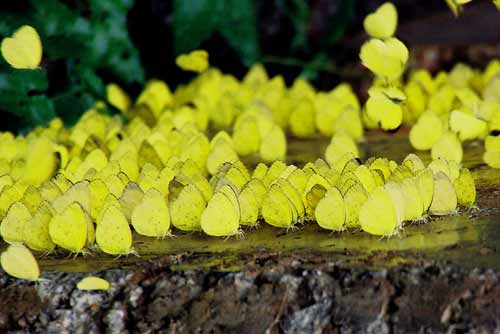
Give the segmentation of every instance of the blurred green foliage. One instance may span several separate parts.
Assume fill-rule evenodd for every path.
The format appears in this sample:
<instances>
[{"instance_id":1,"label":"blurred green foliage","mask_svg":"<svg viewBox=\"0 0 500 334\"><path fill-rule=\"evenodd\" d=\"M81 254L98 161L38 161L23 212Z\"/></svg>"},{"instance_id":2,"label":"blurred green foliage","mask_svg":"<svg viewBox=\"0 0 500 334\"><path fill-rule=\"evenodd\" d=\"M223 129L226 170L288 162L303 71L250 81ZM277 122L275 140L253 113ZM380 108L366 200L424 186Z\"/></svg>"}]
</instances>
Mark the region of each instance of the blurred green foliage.
<instances>
[{"instance_id":1,"label":"blurred green foliage","mask_svg":"<svg viewBox=\"0 0 500 334\"><path fill-rule=\"evenodd\" d=\"M101 77L112 80L129 87L144 83L145 73L139 58L139 52L132 43L127 27L127 16L137 0L0 0L11 5L0 11L0 39L9 36L23 24L30 24L40 33L43 46L43 59L40 70L13 70L0 56L0 112L15 115L16 122L11 125L2 124L3 129L17 130L28 129L36 125L45 124L55 116L59 116L67 123L71 124L87 109L105 97L105 84ZM334 15L327 20L328 35L320 37L320 43L312 41L315 13L322 12L322 8L315 8L312 2L304 0L223 0L172 0L173 22L164 24L172 31L175 54L187 52L200 47L215 34L222 36L230 48L234 49L245 65L249 66L256 62L275 63L285 66L298 67L303 77L314 80L321 71L332 69L331 59L328 55L331 48L344 33L353 15L355 0L318 1L336 9ZM266 53L262 45L267 28L259 22L259 15L266 11L278 10L290 23L293 30L289 41L275 41L284 45L282 54L285 58ZM151 0L150 5L136 2L136 6L146 7L165 0ZM143 32L144 38L151 39L156 36L154 31ZM159 39L157 43L169 43Z\"/></svg>"},{"instance_id":2,"label":"blurred green foliage","mask_svg":"<svg viewBox=\"0 0 500 334\"><path fill-rule=\"evenodd\" d=\"M237 51L245 65L249 66L256 62L271 62L289 66L299 66L303 68L301 76L311 80L315 79L322 70L327 70L332 68L328 50L343 36L353 17L355 6L355 0L340 0L332 1L330 5L334 4L336 9L328 24L325 38L321 38L321 44L313 46L310 39L313 16L311 3L305 0L266 0L262 2L262 6L274 6L290 20L294 31L287 52L288 57L283 59L270 55L263 54L259 44L258 27L258 15L256 7L258 1L248 0L227 0L223 1L203 0L174 0L174 41L176 54L184 53L199 47L215 33L221 34L227 41L229 45Z\"/></svg>"},{"instance_id":3,"label":"blurred green foliage","mask_svg":"<svg viewBox=\"0 0 500 334\"><path fill-rule=\"evenodd\" d=\"M42 68L38 70L19 70L11 69L2 58L0 62L0 110L18 115L22 120L22 126L29 127L47 122L57 114L69 123L76 120L83 111L91 106L96 100L105 98L105 86L97 73L101 71L124 83L144 82L144 74L137 51L129 39L126 24L127 13L133 4L133 0L88 0L85 10L75 10L56 0L30 0L27 4L27 10L7 12L3 11L0 26L0 34L2 38L10 35L23 24L28 24L36 28L41 37L44 51Z\"/></svg>"},{"instance_id":4,"label":"blurred green foliage","mask_svg":"<svg viewBox=\"0 0 500 334\"><path fill-rule=\"evenodd\" d=\"M249 66L258 60L260 56L257 29L257 22L255 8L255 2L252 0L227 0L223 1L203 0L174 0L174 41L176 52L181 53L187 52L196 48L204 41L210 37L214 32L220 33L239 54L245 64Z\"/></svg>"}]
</instances>

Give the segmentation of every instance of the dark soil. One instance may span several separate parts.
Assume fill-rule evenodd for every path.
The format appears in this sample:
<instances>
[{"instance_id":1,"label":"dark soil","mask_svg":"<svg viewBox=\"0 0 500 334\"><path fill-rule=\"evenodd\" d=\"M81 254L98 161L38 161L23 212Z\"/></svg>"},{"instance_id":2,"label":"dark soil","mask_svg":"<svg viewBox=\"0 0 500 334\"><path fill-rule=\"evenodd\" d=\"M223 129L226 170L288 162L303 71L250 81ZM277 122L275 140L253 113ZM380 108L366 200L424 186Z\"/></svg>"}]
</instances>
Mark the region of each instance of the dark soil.
<instances>
[{"instance_id":1,"label":"dark soil","mask_svg":"<svg viewBox=\"0 0 500 334\"><path fill-rule=\"evenodd\" d=\"M43 276L48 280L38 283L21 283L4 275L0 276L0 331L24 331L32 333L305 333L497 333L500 328L500 270L467 270L445 264L423 263L417 267L399 267L381 270L349 269L336 262L314 263L314 254L307 258L274 254L249 260L245 270L235 272L198 270L170 270L173 264L186 261L187 257L168 256L133 271L119 270L102 273L112 286L108 292L86 292L75 289L76 282L84 276L77 273L51 273Z\"/></svg>"}]
</instances>

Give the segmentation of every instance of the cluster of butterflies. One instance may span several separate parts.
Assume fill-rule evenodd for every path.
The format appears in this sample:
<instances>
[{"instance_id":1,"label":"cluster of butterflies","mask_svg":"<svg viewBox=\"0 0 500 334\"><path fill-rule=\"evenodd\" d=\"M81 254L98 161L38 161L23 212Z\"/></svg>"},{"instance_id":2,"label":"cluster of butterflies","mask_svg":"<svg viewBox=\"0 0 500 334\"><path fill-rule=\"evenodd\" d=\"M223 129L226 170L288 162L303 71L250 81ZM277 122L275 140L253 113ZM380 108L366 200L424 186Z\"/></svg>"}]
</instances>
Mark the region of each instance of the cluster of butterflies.
<instances>
[{"instance_id":1,"label":"cluster of butterflies","mask_svg":"<svg viewBox=\"0 0 500 334\"><path fill-rule=\"evenodd\" d=\"M471 2L473 0L446 0L447 6L451 9L455 16L457 16L462 13L464 5L465 5ZM500 0L492 0L492 2L497 9L500 10Z\"/></svg>"},{"instance_id":2,"label":"cluster of butterflies","mask_svg":"<svg viewBox=\"0 0 500 334\"><path fill-rule=\"evenodd\" d=\"M291 229L296 223L308 220L323 222L335 216L330 210L338 210L337 216L344 217L339 224L320 223L320 226L339 231L347 227L360 227L371 234L390 235L404 220L416 220L429 210L434 214L445 214L455 211L457 204L473 205L475 198L475 186L470 172L453 161L440 158L433 161L427 169L417 155L411 155L400 165L383 158L372 159L360 166L357 148L351 137L344 133L335 134L327 150L327 162L321 159L300 168L277 161L268 166L263 163L258 164L251 176L245 165L228 151L216 151L217 145L229 145L230 137L222 131L213 137L205 166L210 170L210 154L217 152L217 161L221 162L210 179L206 177L206 169L200 168L198 161L188 156L183 159L176 155L163 162L153 143L143 149L143 144L137 149L128 133L136 133L133 122L128 123L113 149L107 154L99 147L100 137L86 138L83 147L74 146L70 153L49 140L57 127L63 134L65 130L54 121L52 126L42 130L41 134L26 138L25 157L4 165L6 173L0 178L0 213L3 219L0 225L0 236L9 243L23 243L38 251L52 251L56 246L77 254L97 244L102 251L114 255L129 254L132 250L132 228L139 234L152 237L165 237L171 234L171 225L182 231L202 231L211 236L229 236L241 234L240 225L256 225L261 217L269 225ZM104 120L108 117L92 111L87 113L75 127L73 133L82 127L95 132L97 124L111 125ZM4 133L1 138L1 147L15 151L23 140ZM396 220L376 216L368 204L373 196L376 208L384 204L383 214L393 211L398 213ZM193 132L183 145L197 146L191 142L196 136ZM363 227L371 224L383 226L380 230ZM369 223L364 224L361 213L366 211ZM383 203L376 202L384 195L390 201ZM317 214L317 204L320 208L328 214ZM112 133L105 126L101 135ZM61 166L56 175L52 177L57 165ZM73 156L68 162L64 155Z\"/></svg>"},{"instance_id":3,"label":"cluster of butterflies","mask_svg":"<svg viewBox=\"0 0 500 334\"><path fill-rule=\"evenodd\" d=\"M133 232L150 237L171 236L173 228L183 231L202 231L211 237L241 236L242 226L255 226L261 221L280 228L291 229L306 221L314 221L327 230L361 229L374 235L389 236L395 234L406 221L418 221L430 214L440 215L455 212L458 204L473 207L475 200L475 185L469 169L459 167L461 156L452 154L455 137L465 140L485 137L485 159L492 166L499 162L500 142L495 134L499 114L496 99L500 62L493 62L482 75L483 101L474 98L479 83L476 71L461 65L448 74L443 72L433 79L426 71L414 72L404 86L401 80L409 56L405 45L393 36L397 26L397 10L388 2L365 19L365 29L373 38L363 45L360 54L363 64L378 76L363 111L350 85L343 83L328 92L318 92L307 81L297 78L289 89L281 76L269 77L262 65L253 66L242 81L209 66L208 54L200 49L175 59L180 68L199 73L191 82L172 91L164 81L150 80L134 102L116 83L107 85L107 103L122 113L112 116L102 113L104 102L99 102L84 114L74 127L68 128L57 118L46 127L38 127L26 135L0 134L0 236L11 245L1 256L3 269L15 276L37 279L40 270L34 267L29 249L51 253L56 247L72 253L81 253L96 247L108 254L119 255L133 253ZM415 123L409 138L416 149L432 149L434 160L426 167L416 155L410 155L400 164L384 158L370 159L361 165L356 142L363 137L364 128L396 129L402 122ZM1 42L2 55L14 68L38 70L42 56L41 42L35 28L24 26ZM321 135L332 137L323 158L302 167L284 164L287 148L286 133L301 139ZM239 158L255 156L261 161L251 173ZM469 115L488 128L470 121ZM27 267L13 265L24 260ZM435 129L438 122L442 132Z\"/></svg>"},{"instance_id":4,"label":"cluster of butterflies","mask_svg":"<svg viewBox=\"0 0 500 334\"><path fill-rule=\"evenodd\" d=\"M410 77L405 87L407 96L405 116L409 125L413 125L410 131L409 140L413 147L418 150L430 150L433 158L443 157L449 160L462 161L463 153L462 143L472 141L485 141L484 162L493 168L500 168L500 156L498 146L500 139L500 61L494 60L487 67L484 72L477 71L463 64L456 65L450 73L440 72L434 79L425 71L415 71Z\"/></svg>"},{"instance_id":5,"label":"cluster of butterflies","mask_svg":"<svg viewBox=\"0 0 500 334\"><path fill-rule=\"evenodd\" d=\"M364 25L366 31L372 38L362 46L360 56L362 63L376 75L373 85L369 90L369 97L364 107L363 118L366 128L381 128L385 130L395 130L403 123L412 127L409 138L413 147L418 150L431 150L432 159L443 158L461 163L463 155L462 143L466 141L486 140L484 160L490 167L500 168L500 156L497 143L500 139L500 61L492 60L483 73L464 64L458 64L448 73L442 70L434 78L427 70L417 70L410 73L406 82L402 78L408 57L408 51L402 42L393 37L397 27L397 11L393 3L386 3L365 18ZM458 6L469 1L449 1Z\"/></svg>"}]
</instances>

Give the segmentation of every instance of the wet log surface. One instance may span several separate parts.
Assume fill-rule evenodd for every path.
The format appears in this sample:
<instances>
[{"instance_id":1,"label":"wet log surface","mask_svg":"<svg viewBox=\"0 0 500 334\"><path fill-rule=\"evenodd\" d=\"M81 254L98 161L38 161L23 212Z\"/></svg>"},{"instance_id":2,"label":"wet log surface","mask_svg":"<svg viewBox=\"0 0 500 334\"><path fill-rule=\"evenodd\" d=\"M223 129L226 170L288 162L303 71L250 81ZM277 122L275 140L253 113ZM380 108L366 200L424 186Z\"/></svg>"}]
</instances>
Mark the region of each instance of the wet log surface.
<instances>
[{"instance_id":1,"label":"wet log surface","mask_svg":"<svg viewBox=\"0 0 500 334\"><path fill-rule=\"evenodd\" d=\"M477 210L460 209L457 214L443 217L433 217L425 224L406 226L397 237L382 239L360 232L346 232L334 235L310 223L300 226L299 230L288 232L263 225L246 233L245 240L208 238L200 234L177 234L176 238L158 240L134 236L134 247L141 256L114 258L97 252L90 256L73 258L65 254L37 255L43 274L43 280L37 283L16 280L0 272L0 332L17 331L35 333L188 333L193 332L234 333L499 333L500 322L500 171L488 168L481 161L482 145L468 142L465 149L464 165L472 169L478 189ZM399 161L412 150L407 140L407 132L403 130L394 135L371 133L361 147L365 156L385 156ZM290 142L289 163L299 163L319 157L328 142L323 139ZM85 292L76 289L76 282L88 273L94 273L109 280L112 287L107 292ZM421 154L424 159L429 159L429 154Z\"/></svg>"}]
</instances>

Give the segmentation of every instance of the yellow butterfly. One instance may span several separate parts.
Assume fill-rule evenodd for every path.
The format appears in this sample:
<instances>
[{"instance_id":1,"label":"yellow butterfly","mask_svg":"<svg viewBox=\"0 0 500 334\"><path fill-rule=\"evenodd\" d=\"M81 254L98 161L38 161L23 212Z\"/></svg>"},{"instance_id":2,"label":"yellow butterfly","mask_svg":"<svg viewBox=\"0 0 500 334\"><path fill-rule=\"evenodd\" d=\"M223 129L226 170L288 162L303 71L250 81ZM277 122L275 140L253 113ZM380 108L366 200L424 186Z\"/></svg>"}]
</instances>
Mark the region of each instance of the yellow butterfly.
<instances>
[{"instance_id":1,"label":"yellow butterfly","mask_svg":"<svg viewBox=\"0 0 500 334\"><path fill-rule=\"evenodd\" d=\"M206 70L209 66L208 61L208 53L204 50L194 50L188 54L184 54L180 55L176 58L176 64L182 69L187 71L191 71L200 73Z\"/></svg>"},{"instance_id":2,"label":"yellow butterfly","mask_svg":"<svg viewBox=\"0 0 500 334\"><path fill-rule=\"evenodd\" d=\"M314 219L314 212L316 207L318 203L325 194L327 190L333 186L325 178L320 175L315 173L308 179L306 186L302 192L299 192L302 194L302 198L305 208L307 214L310 219Z\"/></svg>"},{"instance_id":3,"label":"yellow butterfly","mask_svg":"<svg viewBox=\"0 0 500 334\"><path fill-rule=\"evenodd\" d=\"M62 193L64 193L68 191L73 185L73 184L64 174L60 173L54 176L51 181L59 188Z\"/></svg>"},{"instance_id":4,"label":"yellow butterfly","mask_svg":"<svg viewBox=\"0 0 500 334\"><path fill-rule=\"evenodd\" d=\"M39 207L32 217L29 221L25 223L24 230L24 241L29 248L39 251L50 252L55 249L55 245L50 237L49 230L49 225L51 220L53 216L52 208L48 202L43 202Z\"/></svg>"},{"instance_id":5,"label":"yellow butterfly","mask_svg":"<svg viewBox=\"0 0 500 334\"><path fill-rule=\"evenodd\" d=\"M7 62L13 67L17 69L35 69L39 67L42 57L42 45L39 34L32 26L24 25L14 32L12 36L3 39L0 47L2 55Z\"/></svg>"},{"instance_id":6,"label":"yellow butterfly","mask_svg":"<svg viewBox=\"0 0 500 334\"><path fill-rule=\"evenodd\" d=\"M98 277L92 276L88 276L80 280L77 284L77 288L80 290L108 290L110 286L109 282L104 279Z\"/></svg>"},{"instance_id":7,"label":"yellow butterfly","mask_svg":"<svg viewBox=\"0 0 500 334\"><path fill-rule=\"evenodd\" d=\"M111 175L104 180L105 183L110 193L114 195L115 197L119 198L123 192L125 186L128 182L128 180L125 180L120 177L120 174L116 175Z\"/></svg>"},{"instance_id":8,"label":"yellow butterfly","mask_svg":"<svg viewBox=\"0 0 500 334\"><path fill-rule=\"evenodd\" d=\"M27 155L22 177L23 181L30 184L39 185L51 178L54 174L56 170L56 159L53 142L49 139L44 137L40 137L30 142L28 149L30 153Z\"/></svg>"},{"instance_id":9,"label":"yellow butterfly","mask_svg":"<svg viewBox=\"0 0 500 334\"><path fill-rule=\"evenodd\" d=\"M278 160L278 161L273 162L269 168L268 168L264 177L262 180L267 189L272 182L273 182L286 170L287 166L283 162ZM255 175L255 170L254 173Z\"/></svg>"},{"instance_id":10,"label":"yellow butterfly","mask_svg":"<svg viewBox=\"0 0 500 334\"><path fill-rule=\"evenodd\" d=\"M362 229L368 233L376 235L389 236L394 233L398 225L398 221L395 207L392 199L388 191L384 187L379 186L371 193L360 209L359 214L359 220Z\"/></svg>"},{"instance_id":11,"label":"yellow butterfly","mask_svg":"<svg viewBox=\"0 0 500 334\"><path fill-rule=\"evenodd\" d=\"M297 101L298 103L294 106L290 115L289 122L290 130L293 135L300 138L306 138L310 137L314 135L316 130L315 116L315 112L314 107L311 101L307 99Z\"/></svg>"},{"instance_id":12,"label":"yellow butterfly","mask_svg":"<svg viewBox=\"0 0 500 334\"><path fill-rule=\"evenodd\" d=\"M318 92L314 100L315 110L315 119L316 127L321 134L325 136L330 136L333 134L336 123L338 118L344 109L344 105L341 103L339 98L334 97L332 93L328 94L323 92Z\"/></svg>"},{"instance_id":13,"label":"yellow butterfly","mask_svg":"<svg viewBox=\"0 0 500 334\"><path fill-rule=\"evenodd\" d=\"M406 102L403 106L403 122L408 125L413 125L418 119L425 110L427 106L428 98L422 86L415 81L410 81L406 83L404 88L404 92L406 96Z\"/></svg>"},{"instance_id":14,"label":"yellow butterfly","mask_svg":"<svg viewBox=\"0 0 500 334\"><path fill-rule=\"evenodd\" d=\"M211 148L210 152L207 158L207 170L211 175L215 175L222 164L226 162L233 162L239 160L233 144L232 140L226 132L222 131L215 135L210 144Z\"/></svg>"},{"instance_id":15,"label":"yellow butterfly","mask_svg":"<svg viewBox=\"0 0 500 334\"><path fill-rule=\"evenodd\" d=\"M375 74L389 81L393 81L401 76L405 69L409 54L407 48L401 41L396 38L390 38L385 40L372 39L364 43L361 48L360 57L362 64Z\"/></svg>"},{"instance_id":16,"label":"yellow butterfly","mask_svg":"<svg viewBox=\"0 0 500 334\"><path fill-rule=\"evenodd\" d=\"M25 191L21 200L21 201L31 213L34 213L38 208L42 202L43 199L40 192L36 186L30 185Z\"/></svg>"},{"instance_id":17,"label":"yellow butterfly","mask_svg":"<svg viewBox=\"0 0 500 334\"><path fill-rule=\"evenodd\" d=\"M406 216L406 210L407 212L406 206L407 206L404 192L402 186L398 183L393 181L389 181L383 186L389 195L391 199L393 206L395 210L397 226L401 226Z\"/></svg>"},{"instance_id":18,"label":"yellow butterfly","mask_svg":"<svg viewBox=\"0 0 500 334\"><path fill-rule=\"evenodd\" d=\"M463 9L463 5L468 3L472 1L473 0L446 0L447 3L449 7L452 11L455 16L457 16L461 13Z\"/></svg>"},{"instance_id":19,"label":"yellow butterfly","mask_svg":"<svg viewBox=\"0 0 500 334\"><path fill-rule=\"evenodd\" d=\"M308 184L309 178L303 170L293 165L289 165L285 171L283 171L279 177L283 178L289 181L291 185L295 188L298 193L301 194L306 190Z\"/></svg>"},{"instance_id":20,"label":"yellow butterfly","mask_svg":"<svg viewBox=\"0 0 500 334\"><path fill-rule=\"evenodd\" d=\"M243 79L243 84L251 87L255 89L262 85L269 80L268 75L263 65L258 63L255 63L246 74Z\"/></svg>"},{"instance_id":21,"label":"yellow butterfly","mask_svg":"<svg viewBox=\"0 0 500 334\"><path fill-rule=\"evenodd\" d=\"M429 208L429 213L436 215L444 215L449 214L455 211L457 206L457 198L454 186L453 186L452 182L448 176L442 172L438 172L434 177L434 193L431 204Z\"/></svg>"},{"instance_id":22,"label":"yellow butterfly","mask_svg":"<svg viewBox=\"0 0 500 334\"><path fill-rule=\"evenodd\" d=\"M86 244L88 235L88 223L92 224L87 214L79 203L73 202L61 211L56 213L51 219L49 223L49 234L52 241L59 246L74 253L80 253Z\"/></svg>"},{"instance_id":23,"label":"yellow butterfly","mask_svg":"<svg viewBox=\"0 0 500 334\"><path fill-rule=\"evenodd\" d=\"M298 190L287 180L282 178L278 178L275 183L279 184L280 188L288 199L292 208L293 218L293 222L302 222L304 218L305 214L305 207L303 202L302 197Z\"/></svg>"},{"instance_id":24,"label":"yellow butterfly","mask_svg":"<svg viewBox=\"0 0 500 334\"><path fill-rule=\"evenodd\" d=\"M438 142L441 137L444 130L442 123L440 119L436 114L431 111L425 111L420 117L415 125L411 129L409 135L409 139L411 144L415 149L420 150L427 150L431 149L436 142Z\"/></svg>"},{"instance_id":25,"label":"yellow butterfly","mask_svg":"<svg viewBox=\"0 0 500 334\"><path fill-rule=\"evenodd\" d=\"M105 154L101 149L98 148L91 151L77 168L75 172L73 173L75 181L79 181L83 180L84 176L91 169L95 169L97 173L106 168L108 164L108 160ZM115 166L119 171L119 164Z\"/></svg>"},{"instance_id":26,"label":"yellow butterfly","mask_svg":"<svg viewBox=\"0 0 500 334\"><path fill-rule=\"evenodd\" d=\"M359 217L359 213L360 209L367 200L369 195L360 183L356 183L348 189L344 196L345 208L345 226L348 228L354 228L360 226Z\"/></svg>"},{"instance_id":27,"label":"yellow butterfly","mask_svg":"<svg viewBox=\"0 0 500 334\"><path fill-rule=\"evenodd\" d=\"M24 242L24 235L25 225L31 220L32 216L30 212L22 202L14 202L9 208L5 217L2 221L0 225L0 234L5 241L9 243L20 242Z\"/></svg>"},{"instance_id":28,"label":"yellow butterfly","mask_svg":"<svg viewBox=\"0 0 500 334\"><path fill-rule=\"evenodd\" d=\"M114 255L126 255L132 253L132 234L127 220L120 207L114 205L110 205L105 209L97 223L96 232L96 243L103 252Z\"/></svg>"},{"instance_id":29,"label":"yellow butterfly","mask_svg":"<svg viewBox=\"0 0 500 334\"><path fill-rule=\"evenodd\" d=\"M250 180L249 180L242 190L238 195L238 200L240 204L241 218L241 224L253 226L257 224L257 221L261 213L262 202L266 192L266 189L263 183L260 179L255 178Z\"/></svg>"},{"instance_id":30,"label":"yellow butterfly","mask_svg":"<svg viewBox=\"0 0 500 334\"><path fill-rule=\"evenodd\" d=\"M193 160L199 168L201 173L206 174L206 167L208 156L210 151L210 147L208 138L202 133L197 132L190 136L190 137L182 147L182 151L179 157L180 159L185 161L189 160Z\"/></svg>"},{"instance_id":31,"label":"yellow butterfly","mask_svg":"<svg viewBox=\"0 0 500 334\"><path fill-rule=\"evenodd\" d=\"M10 275L17 278L35 281L39 281L40 272L38 264L36 260L28 248L18 242L9 246L0 256L0 262L3 269L6 272Z\"/></svg>"},{"instance_id":32,"label":"yellow butterfly","mask_svg":"<svg viewBox=\"0 0 500 334\"><path fill-rule=\"evenodd\" d=\"M455 110L451 112L449 120L450 128L453 132L457 133L459 138L461 141L472 140L478 138L483 138L487 136L488 130L488 125L485 121L478 119L472 115L462 111Z\"/></svg>"},{"instance_id":33,"label":"yellow butterfly","mask_svg":"<svg viewBox=\"0 0 500 334\"><path fill-rule=\"evenodd\" d=\"M404 158L404 159L402 164L410 168L412 171L414 173L425 168L425 166L422 160L418 155L411 153Z\"/></svg>"},{"instance_id":34,"label":"yellow butterfly","mask_svg":"<svg viewBox=\"0 0 500 334\"><path fill-rule=\"evenodd\" d=\"M144 196L144 192L138 184L133 182L129 182L125 187L119 199L120 204L127 219L129 222L131 219L132 213L137 205L141 202ZM148 191L152 189L157 190L154 188L149 188Z\"/></svg>"},{"instance_id":35,"label":"yellow butterfly","mask_svg":"<svg viewBox=\"0 0 500 334\"><path fill-rule=\"evenodd\" d=\"M353 139L358 140L363 137L363 125L361 117L360 111L354 107L349 105L342 109L342 111L335 121L333 128L333 133L344 131Z\"/></svg>"},{"instance_id":36,"label":"yellow butterfly","mask_svg":"<svg viewBox=\"0 0 500 334\"><path fill-rule=\"evenodd\" d=\"M89 189L91 200L91 206L90 215L92 219L96 220L99 213L100 212L104 202L109 193L109 190L105 182L100 179L95 179L90 182L88 187Z\"/></svg>"},{"instance_id":37,"label":"yellow butterfly","mask_svg":"<svg viewBox=\"0 0 500 334\"><path fill-rule=\"evenodd\" d=\"M422 207L423 213L427 212L431 204L434 194L434 176L432 171L429 167L421 170L417 171L416 175L414 179L422 201Z\"/></svg>"},{"instance_id":38,"label":"yellow butterfly","mask_svg":"<svg viewBox=\"0 0 500 334\"><path fill-rule=\"evenodd\" d=\"M262 137L259 150L259 154L262 160L266 162L270 162L278 160L284 160L286 155L287 149L287 143L285 134L281 127L274 125L271 129L266 135Z\"/></svg>"},{"instance_id":39,"label":"yellow butterfly","mask_svg":"<svg viewBox=\"0 0 500 334\"><path fill-rule=\"evenodd\" d=\"M134 156L132 152L129 152L117 160L119 164L120 170L122 172L126 174L130 180L136 182L139 175L139 170L137 158L138 157Z\"/></svg>"},{"instance_id":40,"label":"yellow butterfly","mask_svg":"<svg viewBox=\"0 0 500 334\"><path fill-rule=\"evenodd\" d=\"M448 82L437 89L437 91L429 97L427 109L431 111L438 115L444 115L450 112L452 108L456 97L455 90Z\"/></svg>"},{"instance_id":41,"label":"yellow butterfly","mask_svg":"<svg viewBox=\"0 0 500 334\"><path fill-rule=\"evenodd\" d=\"M90 192L89 187L89 181L81 181L72 186L62 195L58 197L51 203L56 212L60 213L64 211L68 206L75 202L79 203L84 210L88 213L91 212L92 205L91 202L92 201Z\"/></svg>"},{"instance_id":42,"label":"yellow butterfly","mask_svg":"<svg viewBox=\"0 0 500 334\"><path fill-rule=\"evenodd\" d=\"M396 8L391 2L387 2L378 7L375 12L365 17L363 24L365 30L371 37L385 39L393 36L395 32L397 25L398 17Z\"/></svg>"},{"instance_id":43,"label":"yellow butterfly","mask_svg":"<svg viewBox=\"0 0 500 334\"><path fill-rule=\"evenodd\" d=\"M292 228L296 222L295 219L296 215L293 211L292 204L282 189L279 183L273 183L268 190L262 202L262 216L266 223L276 227L285 228Z\"/></svg>"},{"instance_id":44,"label":"yellow butterfly","mask_svg":"<svg viewBox=\"0 0 500 334\"><path fill-rule=\"evenodd\" d=\"M268 171L268 166L261 162L259 163L258 163L254 170L253 170L251 178L255 178L257 179L264 180L265 177ZM286 169L286 164L285 167Z\"/></svg>"},{"instance_id":45,"label":"yellow butterfly","mask_svg":"<svg viewBox=\"0 0 500 334\"><path fill-rule=\"evenodd\" d=\"M342 132L343 133L337 133L332 136L330 143L327 148L325 154L325 159L331 166L336 165L341 161L345 161L343 160L350 155L345 154L351 154L354 158L359 156L359 152L358 148L356 144L350 136ZM343 163L341 167L343 169L344 165ZM341 166L339 164L338 168Z\"/></svg>"},{"instance_id":46,"label":"yellow butterfly","mask_svg":"<svg viewBox=\"0 0 500 334\"><path fill-rule=\"evenodd\" d=\"M182 187L176 198L169 197L169 207L170 217L172 225L181 230L186 231L196 231L201 229L200 224L201 218L206 206L206 202L202 193L195 184L187 184L186 186Z\"/></svg>"},{"instance_id":47,"label":"yellow butterfly","mask_svg":"<svg viewBox=\"0 0 500 334\"><path fill-rule=\"evenodd\" d=\"M423 215L424 209L424 205L415 179L412 177L403 179L400 183L405 199L406 204L405 219L403 220L410 221L414 221L420 219Z\"/></svg>"},{"instance_id":48,"label":"yellow butterfly","mask_svg":"<svg viewBox=\"0 0 500 334\"><path fill-rule=\"evenodd\" d=\"M457 163L461 163L463 156L463 149L461 143L453 132L445 132L437 142L432 146L431 153L432 159L444 158L449 161L453 161Z\"/></svg>"},{"instance_id":49,"label":"yellow butterfly","mask_svg":"<svg viewBox=\"0 0 500 334\"><path fill-rule=\"evenodd\" d=\"M200 173L194 174L191 176L187 176L182 172L176 175L175 180L183 185L192 184L196 186L200 190L206 202L213 196L213 191L212 184L204 177ZM218 187L214 183L213 187Z\"/></svg>"},{"instance_id":50,"label":"yellow butterfly","mask_svg":"<svg viewBox=\"0 0 500 334\"><path fill-rule=\"evenodd\" d=\"M154 116L156 123L156 120L164 108L172 105L173 101L173 95L170 90L169 86L163 81L154 79L149 81L148 81L144 89L139 96L136 101L136 105L144 104L147 105L152 112Z\"/></svg>"},{"instance_id":51,"label":"yellow butterfly","mask_svg":"<svg viewBox=\"0 0 500 334\"><path fill-rule=\"evenodd\" d=\"M8 174L4 174L0 176L0 192L2 191L5 186L12 186L14 182L13 178Z\"/></svg>"},{"instance_id":52,"label":"yellow butterfly","mask_svg":"<svg viewBox=\"0 0 500 334\"><path fill-rule=\"evenodd\" d=\"M170 233L170 219L168 207L164 197L158 190L151 188L144 195L140 203L133 209L131 217L131 222L136 232L142 235L153 237L164 237Z\"/></svg>"},{"instance_id":53,"label":"yellow butterfly","mask_svg":"<svg viewBox=\"0 0 500 334\"><path fill-rule=\"evenodd\" d=\"M129 110L131 103L129 96L125 92L121 87L114 83L109 83L111 84L106 85L106 94L108 102L114 107L121 111L121 112L125 113Z\"/></svg>"},{"instance_id":54,"label":"yellow butterfly","mask_svg":"<svg viewBox=\"0 0 500 334\"><path fill-rule=\"evenodd\" d=\"M42 199L50 203L54 201L57 197L58 197L63 194L62 193L59 187L51 180L43 183L38 190L39 190Z\"/></svg>"},{"instance_id":55,"label":"yellow butterfly","mask_svg":"<svg viewBox=\"0 0 500 334\"><path fill-rule=\"evenodd\" d=\"M403 92L394 88L392 89L384 89L378 90L370 89L369 92L370 96L366 103L366 112L368 117L375 122L380 125L381 128L385 130L392 130L397 128L401 125L403 118L403 110L400 102L406 99L406 97Z\"/></svg>"},{"instance_id":56,"label":"yellow butterfly","mask_svg":"<svg viewBox=\"0 0 500 334\"><path fill-rule=\"evenodd\" d=\"M405 165L401 164L403 165L398 165L397 167L392 173L388 181L402 182L405 179L413 177L414 175L411 169Z\"/></svg>"},{"instance_id":57,"label":"yellow butterfly","mask_svg":"<svg viewBox=\"0 0 500 334\"><path fill-rule=\"evenodd\" d=\"M488 166L495 168L500 168L500 136L488 136L485 140L485 153L484 151L483 159Z\"/></svg>"},{"instance_id":58,"label":"yellow butterfly","mask_svg":"<svg viewBox=\"0 0 500 334\"><path fill-rule=\"evenodd\" d=\"M342 231L345 227L346 214L345 209L345 203L344 199L339 190L335 187L331 187L325 194L325 196L319 200L316 207L314 212L314 216L319 226L325 229L336 231Z\"/></svg>"},{"instance_id":59,"label":"yellow butterfly","mask_svg":"<svg viewBox=\"0 0 500 334\"><path fill-rule=\"evenodd\" d=\"M226 237L240 234L239 226L241 217L240 209L237 195L234 188L228 184L221 187L218 192L215 193L208 203L201 217L201 228L207 235L214 236L226 236Z\"/></svg>"},{"instance_id":60,"label":"yellow butterfly","mask_svg":"<svg viewBox=\"0 0 500 334\"><path fill-rule=\"evenodd\" d=\"M461 168L459 176L453 183L457 197L458 204L470 207L474 205L476 198L476 189L473 177L469 169L465 168Z\"/></svg>"},{"instance_id":61,"label":"yellow butterfly","mask_svg":"<svg viewBox=\"0 0 500 334\"><path fill-rule=\"evenodd\" d=\"M365 190L369 193L373 191L377 185L374 175L370 172L370 170L367 166L363 165L359 165L354 171L354 173L357 178Z\"/></svg>"},{"instance_id":62,"label":"yellow butterfly","mask_svg":"<svg viewBox=\"0 0 500 334\"><path fill-rule=\"evenodd\" d=\"M235 149L239 156L247 156L258 152L261 145L261 140L257 121L257 117L251 113L246 112L240 115L237 119L233 128L233 132L232 137L234 144Z\"/></svg>"},{"instance_id":63,"label":"yellow butterfly","mask_svg":"<svg viewBox=\"0 0 500 334\"><path fill-rule=\"evenodd\" d=\"M232 163L227 162L220 166L218 172L214 175L210 181L210 184L214 190L217 190L220 186L228 183L236 187L237 191L241 191L242 187L250 180L250 176L245 166L239 161Z\"/></svg>"}]
</instances>

